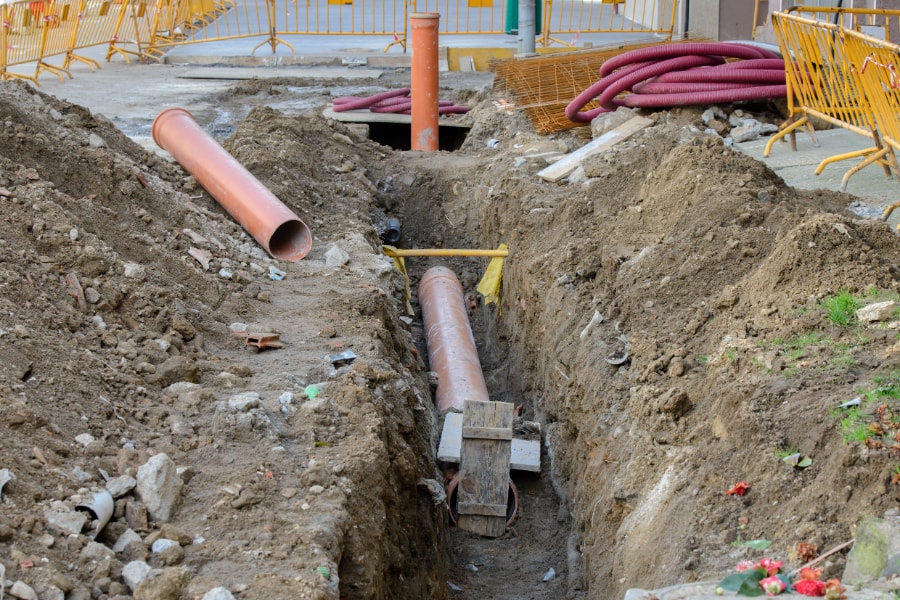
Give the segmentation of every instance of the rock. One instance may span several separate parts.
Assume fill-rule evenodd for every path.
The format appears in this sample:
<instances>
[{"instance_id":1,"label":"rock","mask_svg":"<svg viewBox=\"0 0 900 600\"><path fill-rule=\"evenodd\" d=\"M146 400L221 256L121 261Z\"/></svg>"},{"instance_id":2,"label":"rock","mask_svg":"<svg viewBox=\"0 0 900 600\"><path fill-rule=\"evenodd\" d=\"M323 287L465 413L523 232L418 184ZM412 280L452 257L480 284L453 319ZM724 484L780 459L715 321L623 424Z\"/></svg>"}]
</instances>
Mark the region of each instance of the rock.
<instances>
[{"instance_id":1,"label":"rock","mask_svg":"<svg viewBox=\"0 0 900 600\"><path fill-rule=\"evenodd\" d=\"M124 270L124 277L129 278L142 280L145 278L145 274L144 267L140 264L128 262L123 264Z\"/></svg>"},{"instance_id":2,"label":"rock","mask_svg":"<svg viewBox=\"0 0 900 600\"><path fill-rule=\"evenodd\" d=\"M184 559L185 553L183 548L176 543L167 547L159 553L159 558L163 565L168 566L173 566L181 563Z\"/></svg>"},{"instance_id":3,"label":"rock","mask_svg":"<svg viewBox=\"0 0 900 600\"><path fill-rule=\"evenodd\" d=\"M55 531L64 535L76 535L80 534L86 523L88 518L87 513L70 510L62 506L45 511L44 515L47 526L51 531Z\"/></svg>"},{"instance_id":4,"label":"rock","mask_svg":"<svg viewBox=\"0 0 900 600\"><path fill-rule=\"evenodd\" d=\"M177 527L167 523L162 525L160 528L160 537L163 538L175 541L182 546L190 545L193 541L193 536L192 536L183 530Z\"/></svg>"},{"instance_id":5,"label":"rock","mask_svg":"<svg viewBox=\"0 0 900 600\"><path fill-rule=\"evenodd\" d=\"M166 387L180 381L183 381L196 383L199 379L199 369L195 363L187 357L181 356L175 356L168 359L158 366L155 381L162 386Z\"/></svg>"},{"instance_id":6,"label":"rock","mask_svg":"<svg viewBox=\"0 0 900 600\"><path fill-rule=\"evenodd\" d=\"M755 139L760 136L761 128L761 123L754 119L743 119L740 126L736 127L731 130L731 137L735 143L739 143Z\"/></svg>"},{"instance_id":7,"label":"rock","mask_svg":"<svg viewBox=\"0 0 900 600\"><path fill-rule=\"evenodd\" d=\"M125 565L122 571L122 577L129 589L134 592L141 582L143 582L152 569L146 562L140 561L132 561Z\"/></svg>"},{"instance_id":8,"label":"rock","mask_svg":"<svg viewBox=\"0 0 900 600\"><path fill-rule=\"evenodd\" d=\"M57 587L53 586L46 586L42 591L40 596L41 600L65 600L65 594L62 590Z\"/></svg>"},{"instance_id":9,"label":"rock","mask_svg":"<svg viewBox=\"0 0 900 600\"><path fill-rule=\"evenodd\" d=\"M230 591L223 587L219 587L211 589L202 596L201 600L234 600L234 597Z\"/></svg>"},{"instance_id":10,"label":"rock","mask_svg":"<svg viewBox=\"0 0 900 600\"><path fill-rule=\"evenodd\" d=\"M117 553L123 552L128 544L134 542L143 543L141 536L138 533L131 529L127 529L116 541L113 547L113 551Z\"/></svg>"},{"instance_id":11,"label":"rock","mask_svg":"<svg viewBox=\"0 0 900 600\"><path fill-rule=\"evenodd\" d=\"M161 570L152 570L134 591L134 600L179 600L183 589L188 580L188 574L186 570L179 568L172 567Z\"/></svg>"},{"instance_id":12,"label":"rock","mask_svg":"<svg viewBox=\"0 0 900 600\"><path fill-rule=\"evenodd\" d=\"M92 132L89 136L88 141L89 146L95 148L102 148L107 147L107 143L102 137L97 134Z\"/></svg>"},{"instance_id":13,"label":"rock","mask_svg":"<svg viewBox=\"0 0 900 600\"><path fill-rule=\"evenodd\" d=\"M329 268L334 268L344 266L350 262L350 257L348 253L336 245L331 245L325 254L325 266Z\"/></svg>"},{"instance_id":14,"label":"rock","mask_svg":"<svg viewBox=\"0 0 900 600\"><path fill-rule=\"evenodd\" d=\"M175 464L164 452L152 457L138 469L136 491L142 502L146 505L149 515L155 520L164 522L171 519L175 507L179 501L183 483L177 474L177 468Z\"/></svg>"},{"instance_id":15,"label":"rock","mask_svg":"<svg viewBox=\"0 0 900 600\"><path fill-rule=\"evenodd\" d=\"M125 519L128 526L137 531L145 531L149 529L148 512L146 506L140 502L134 501L127 501L125 509Z\"/></svg>"},{"instance_id":16,"label":"rock","mask_svg":"<svg viewBox=\"0 0 900 600\"><path fill-rule=\"evenodd\" d=\"M115 558L115 552L101 543L91 541L81 550L80 555L84 558L98 562L100 562L105 559L111 560Z\"/></svg>"},{"instance_id":17,"label":"rock","mask_svg":"<svg viewBox=\"0 0 900 600\"><path fill-rule=\"evenodd\" d=\"M867 305L857 310L856 315L857 319L862 322L882 322L890 319L897 309L898 305L897 301L884 301Z\"/></svg>"},{"instance_id":18,"label":"rock","mask_svg":"<svg viewBox=\"0 0 900 600\"><path fill-rule=\"evenodd\" d=\"M590 125L592 138L595 139L630 120L635 116L636 112L632 109L625 107L618 107L615 111L607 113L603 113L599 115L592 120Z\"/></svg>"},{"instance_id":19,"label":"rock","mask_svg":"<svg viewBox=\"0 0 900 600\"><path fill-rule=\"evenodd\" d=\"M82 446L87 447L91 443L95 441L95 437L88 433L84 433L75 437L75 441L82 445Z\"/></svg>"},{"instance_id":20,"label":"rock","mask_svg":"<svg viewBox=\"0 0 900 600\"><path fill-rule=\"evenodd\" d=\"M859 586L880 578L887 578L900 575L900 518L881 519L873 518L861 522L856 529L855 543L849 554L841 582L848 586Z\"/></svg>"},{"instance_id":21,"label":"rock","mask_svg":"<svg viewBox=\"0 0 900 600\"><path fill-rule=\"evenodd\" d=\"M9 594L13 597L22 600L38 600L38 596L33 588L21 581L17 580L11 587L9 590Z\"/></svg>"},{"instance_id":22,"label":"rock","mask_svg":"<svg viewBox=\"0 0 900 600\"><path fill-rule=\"evenodd\" d=\"M126 475L120 475L122 476L115 477L106 482L106 488L113 497L114 498L119 498L127 494L135 487L137 482L133 477Z\"/></svg>"},{"instance_id":23,"label":"rock","mask_svg":"<svg viewBox=\"0 0 900 600\"><path fill-rule=\"evenodd\" d=\"M183 339L188 341L192 339L196 336L196 331L192 324L188 320L181 316L177 316L173 319L172 328L181 335Z\"/></svg>"},{"instance_id":24,"label":"rock","mask_svg":"<svg viewBox=\"0 0 900 600\"><path fill-rule=\"evenodd\" d=\"M151 547L151 551L155 553L161 553L167 548L171 546L181 546L178 542L174 540L165 538L158 538L153 542Z\"/></svg>"},{"instance_id":25,"label":"rock","mask_svg":"<svg viewBox=\"0 0 900 600\"><path fill-rule=\"evenodd\" d=\"M260 397L258 393L254 392L245 392L232 396L228 401L228 406L230 410L237 412L246 412L252 409L259 407L260 401Z\"/></svg>"},{"instance_id":26,"label":"rock","mask_svg":"<svg viewBox=\"0 0 900 600\"><path fill-rule=\"evenodd\" d=\"M47 578L52 585L60 589L65 593L69 593L74 587L73 582L65 575L54 569L50 569L46 572ZM3 580L2 569L0 569L0 580Z\"/></svg>"}]
</instances>

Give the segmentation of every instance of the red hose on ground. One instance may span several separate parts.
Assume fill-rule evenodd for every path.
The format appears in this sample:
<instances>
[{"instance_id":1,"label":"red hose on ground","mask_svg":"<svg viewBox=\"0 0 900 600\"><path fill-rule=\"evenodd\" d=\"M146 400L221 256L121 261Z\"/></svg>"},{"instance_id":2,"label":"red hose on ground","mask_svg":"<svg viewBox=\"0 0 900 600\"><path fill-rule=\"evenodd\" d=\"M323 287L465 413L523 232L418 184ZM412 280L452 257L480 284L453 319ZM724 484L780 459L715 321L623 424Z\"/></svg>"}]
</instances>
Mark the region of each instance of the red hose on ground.
<instances>
[{"instance_id":1,"label":"red hose on ground","mask_svg":"<svg viewBox=\"0 0 900 600\"><path fill-rule=\"evenodd\" d=\"M626 52L605 62L600 69L601 79L590 86L569 103L565 110L566 117L575 122L588 123L599 114L612 111L618 106L641 107L668 107L730 102L781 97L786 94L784 63L775 53L756 46L722 42L667 44ZM582 113L582 108L595 99L600 106ZM616 97L628 90L635 92L622 98ZM742 59L728 63L725 58Z\"/></svg>"},{"instance_id":2,"label":"red hose on ground","mask_svg":"<svg viewBox=\"0 0 900 600\"><path fill-rule=\"evenodd\" d=\"M353 110L367 109L374 113L410 114L412 103L410 87L384 92L367 97L348 96L334 98L332 102L334 112L343 112ZM456 106L454 102L447 100L438 100L438 114L464 114L471 109L466 106Z\"/></svg>"}]
</instances>

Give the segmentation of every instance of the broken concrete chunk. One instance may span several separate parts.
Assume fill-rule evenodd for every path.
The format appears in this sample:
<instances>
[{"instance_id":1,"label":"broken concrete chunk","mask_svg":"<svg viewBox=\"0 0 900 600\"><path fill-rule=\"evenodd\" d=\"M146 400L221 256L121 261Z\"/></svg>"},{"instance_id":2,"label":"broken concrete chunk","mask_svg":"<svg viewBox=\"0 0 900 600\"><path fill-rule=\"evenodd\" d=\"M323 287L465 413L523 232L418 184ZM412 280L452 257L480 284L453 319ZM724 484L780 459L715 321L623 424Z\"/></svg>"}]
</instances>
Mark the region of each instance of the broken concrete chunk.
<instances>
[{"instance_id":1,"label":"broken concrete chunk","mask_svg":"<svg viewBox=\"0 0 900 600\"><path fill-rule=\"evenodd\" d=\"M201 600L234 600L234 597L230 591L223 587L219 587L211 589L202 596Z\"/></svg>"},{"instance_id":2,"label":"broken concrete chunk","mask_svg":"<svg viewBox=\"0 0 900 600\"><path fill-rule=\"evenodd\" d=\"M146 562L140 561L131 561L122 570L122 577L130 591L134 592L140 583L143 582L152 569Z\"/></svg>"},{"instance_id":3,"label":"broken concrete chunk","mask_svg":"<svg viewBox=\"0 0 900 600\"><path fill-rule=\"evenodd\" d=\"M154 568L137 587L134 592L134 600L177 600L181 598L182 591L188 579L188 572L181 568L172 567L159 570Z\"/></svg>"},{"instance_id":4,"label":"broken concrete chunk","mask_svg":"<svg viewBox=\"0 0 900 600\"><path fill-rule=\"evenodd\" d=\"M245 392L232 396L228 401L228 406L230 410L237 412L246 412L252 409L259 407L260 403L260 397L258 393L254 392Z\"/></svg>"},{"instance_id":5,"label":"broken concrete chunk","mask_svg":"<svg viewBox=\"0 0 900 600\"><path fill-rule=\"evenodd\" d=\"M124 551L127 545L134 542L143 543L141 536L132 529L127 529L116 541L113 547L113 551L116 553L120 553Z\"/></svg>"},{"instance_id":6,"label":"broken concrete chunk","mask_svg":"<svg viewBox=\"0 0 900 600\"><path fill-rule=\"evenodd\" d=\"M348 264L350 261L350 257L348 253L336 245L332 245L325 253L325 263L326 267L333 268L342 266Z\"/></svg>"},{"instance_id":7,"label":"broken concrete chunk","mask_svg":"<svg viewBox=\"0 0 900 600\"><path fill-rule=\"evenodd\" d=\"M135 478L127 475L123 475L110 479L106 484L106 488L113 497L114 498L119 498L127 494L136 486L137 482Z\"/></svg>"},{"instance_id":8,"label":"broken concrete chunk","mask_svg":"<svg viewBox=\"0 0 900 600\"><path fill-rule=\"evenodd\" d=\"M21 581L17 580L10 588L9 592L12 597L21 600L38 600L37 594L33 588Z\"/></svg>"},{"instance_id":9,"label":"broken concrete chunk","mask_svg":"<svg viewBox=\"0 0 900 600\"><path fill-rule=\"evenodd\" d=\"M153 519L163 522L170 520L179 501L183 483L177 473L177 468L175 464L164 452L152 457L138 469L136 490L138 495L147 508L148 512Z\"/></svg>"},{"instance_id":10,"label":"broken concrete chunk","mask_svg":"<svg viewBox=\"0 0 900 600\"><path fill-rule=\"evenodd\" d=\"M49 529L63 535L77 535L81 533L87 521L88 517L85 513L71 510L63 506L59 506L49 510L44 513L45 520Z\"/></svg>"},{"instance_id":11,"label":"broken concrete chunk","mask_svg":"<svg viewBox=\"0 0 900 600\"><path fill-rule=\"evenodd\" d=\"M889 320L896 311L898 307L898 303L894 301L884 301L867 305L857 310L856 315L857 319L862 322L881 322Z\"/></svg>"}]
</instances>

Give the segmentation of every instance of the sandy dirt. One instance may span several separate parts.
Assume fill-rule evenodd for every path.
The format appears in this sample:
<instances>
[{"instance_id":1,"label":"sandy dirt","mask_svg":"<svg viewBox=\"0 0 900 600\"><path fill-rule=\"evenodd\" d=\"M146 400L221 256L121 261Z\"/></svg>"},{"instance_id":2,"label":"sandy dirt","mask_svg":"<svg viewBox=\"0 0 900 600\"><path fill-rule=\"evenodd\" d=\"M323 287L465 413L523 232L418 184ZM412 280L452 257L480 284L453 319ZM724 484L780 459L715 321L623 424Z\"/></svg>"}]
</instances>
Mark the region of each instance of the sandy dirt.
<instances>
[{"instance_id":1,"label":"sandy dirt","mask_svg":"<svg viewBox=\"0 0 900 600\"><path fill-rule=\"evenodd\" d=\"M700 109L649 113L655 124L587 164L583 180L550 184L535 176L551 155L585 143L578 131L538 137L522 114L496 109L487 78L448 80L441 94L471 107L469 136L460 150L429 155L378 145L358 126L324 120L319 114L334 96L371 94L405 84L402 70L372 81L264 80L235 83L183 101L202 125L309 226L315 236L311 254L298 263L274 262L179 165L130 139L145 137L156 107L128 117L107 116L17 82L0 82L0 286L0 466L16 477L0 489L0 557L7 585L26 584L42 599L199 598L220 585L239 598L618 598L628 589L721 578L741 559L775 555L791 566L852 538L856 521L898 508L900 447L889 418L900 409L900 353L895 320L837 325L822 304L846 290L863 304L896 298L900 241L884 222L860 220L847 210L854 197L834 192L793 190L762 165L701 132ZM450 527L447 504L427 484L450 476L434 459L442 417L436 416L415 292L419 277L431 264L447 264L471 293L488 263L482 258L408 258L413 314L406 314L405 281L383 252L372 220L387 214L401 219L404 247L508 247L500 307L479 302L470 314L492 399L522 404L522 418L541 423L542 474L515 474L521 513L500 539L481 538ZM118 484L163 453L179 468L180 490L168 516L146 515L150 492L120 488L112 519L94 539L90 521L72 532L57 519L115 480ZM863 431L882 405L885 427L848 442L841 402L861 397ZM255 351L231 332L241 326L279 334L285 348ZM827 576L841 576L845 552L824 561ZM805 468L791 467L781 457L796 452L813 461ZM154 569L132 590L134 564ZM751 486L744 497L724 493L741 479ZM346 349L358 356L348 364L329 360ZM765 552L742 544L757 538L772 542ZM335 247L346 252L347 262L326 260ZM154 552L160 538L178 543Z\"/></svg>"}]
</instances>

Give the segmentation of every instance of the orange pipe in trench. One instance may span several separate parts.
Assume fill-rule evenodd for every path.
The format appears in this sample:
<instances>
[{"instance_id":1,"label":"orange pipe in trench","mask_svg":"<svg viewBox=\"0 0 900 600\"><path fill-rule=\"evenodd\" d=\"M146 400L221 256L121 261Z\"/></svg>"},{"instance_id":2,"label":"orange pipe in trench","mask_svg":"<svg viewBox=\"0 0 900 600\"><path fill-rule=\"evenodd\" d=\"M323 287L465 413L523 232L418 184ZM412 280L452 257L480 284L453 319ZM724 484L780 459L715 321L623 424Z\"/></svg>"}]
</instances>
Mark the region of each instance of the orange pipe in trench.
<instances>
[{"instance_id":1,"label":"orange pipe in trench","mask_svg":"<svg viewBox=\"0 0 900 600\"><path fill-rule=\"evenodd\" d=\"M421 308L431 369L438 374L435 402L440 413L453 409L462 411L467 400L490 401L469 322L461 284L451 270L441 265L427 270L420 281L418 295Z\"/></svg>"},{"instance_id":2,"label":"orange pipe in trench","mask_svg":"<svg viewBox=\"0 0 900 600\"><path fill-rule=\"evenodd\" d=\"M438 32L440 13L421 13L410 14L411 43L412 47L411 78L411 150L437 151L439 147L439 127L438 123L439 109L438 86Z\"/></svg>"},{"instance_id":3,"label":"orange pipe in trench","mask_svg":"<svg viewBox=\"0 0 900 600\"><path fill-rule=\"evenodd\" d=\"M180 108L170 108L159 114L152 125L152 136L157 145L169 152L270 255L277 259L288 261L298 261L309 253L312 243L311 231L296 215L199 126L189 112Z\"/></svg>"}]
</instances>

